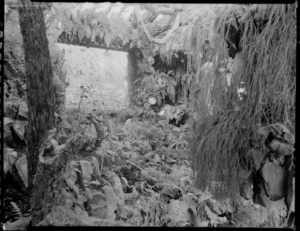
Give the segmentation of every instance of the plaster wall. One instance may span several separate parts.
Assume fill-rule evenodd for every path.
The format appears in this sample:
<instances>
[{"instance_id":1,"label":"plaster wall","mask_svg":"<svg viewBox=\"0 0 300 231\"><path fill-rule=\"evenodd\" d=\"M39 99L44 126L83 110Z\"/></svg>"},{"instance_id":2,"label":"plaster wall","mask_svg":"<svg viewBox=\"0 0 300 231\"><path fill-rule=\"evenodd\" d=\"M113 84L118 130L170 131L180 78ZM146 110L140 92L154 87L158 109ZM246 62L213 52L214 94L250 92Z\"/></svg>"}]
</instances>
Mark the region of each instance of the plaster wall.
<instances>
[{"instance_id":1,"label":"plaster wall","mask_svg":"<svg viewBox=\"0 0 300 231\"><path fill-rule=\"evenodd\" d=\"M83 111L87 112L94 109L117 109L129 107L128 83L127 76L127 65L128 53L124 52L94 48L57 43L58 48L65 50L65 64L68 72L66 80L70 83L66 90L66 108L78 108L78 106L82 92L79 86L90 87L90 89L87 94L88 98L84 98L81 104L81 107Z\"/></svg>"}]
</instances>

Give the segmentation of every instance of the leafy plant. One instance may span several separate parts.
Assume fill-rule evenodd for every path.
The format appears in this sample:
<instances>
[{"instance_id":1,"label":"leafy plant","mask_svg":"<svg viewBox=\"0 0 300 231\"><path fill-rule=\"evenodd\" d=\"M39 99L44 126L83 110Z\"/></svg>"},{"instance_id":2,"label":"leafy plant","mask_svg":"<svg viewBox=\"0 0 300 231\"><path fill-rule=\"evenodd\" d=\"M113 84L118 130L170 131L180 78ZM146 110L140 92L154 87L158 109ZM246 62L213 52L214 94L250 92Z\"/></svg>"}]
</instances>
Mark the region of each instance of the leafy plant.
<instances>
[{"instance_id":1,"label":"leafy plant","mask_svg":"<svg viewBox=\"0 0 300 231\"><path fill-rule=\"evenodd\" d=\"M170 149L174 149L177 150L182 149L187 150L188 144L187 140L185 139L184 138L185 134L183 133L181 133L178 138L174 139L173 138L169 147Z\"/></svg>"},{"instance_id":2,"label":"leafy plant","mask_svg":"<svg viewBox=\"0 0 300 231\"><path fill-rule=\"evenodd\" d=\"M165 101L166 96L169 96L174 102L175 98L175 94L176 80L172 77L170 76L171 72L167 74L160 72L157 71L152 74L144 76L143 78L138 78L140 79L136 80L135 84L139 83L139 87L136 91L136 94L135 99L138 104L141 105L145 104L151 96L157 100L158 105L162 105Z\"/></svg>"}]
</instances>

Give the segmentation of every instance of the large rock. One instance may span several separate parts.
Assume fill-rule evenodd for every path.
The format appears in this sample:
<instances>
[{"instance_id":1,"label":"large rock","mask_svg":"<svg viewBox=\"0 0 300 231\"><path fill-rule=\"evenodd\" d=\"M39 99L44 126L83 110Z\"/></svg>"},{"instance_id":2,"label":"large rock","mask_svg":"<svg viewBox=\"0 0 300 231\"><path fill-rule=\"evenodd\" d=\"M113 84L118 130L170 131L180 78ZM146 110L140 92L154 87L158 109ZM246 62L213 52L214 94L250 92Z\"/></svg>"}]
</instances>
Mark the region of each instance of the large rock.
<instances>
[{"instance_id":1,"label":"large rock","mask_svg":"<svg viewBox=\"0 0 300 231\"><path fill-rule=\"evenodd\" d=\"M260 168L265 156L260 150L253 148L251 149L250 149L248 154L251 158L253 166L255 171L258 171Z\"/></svg>"},{"instance_id":2,"label":"large rock","mask_svg":"<svg viewBox=\"0 0 300 231\"><path fill-rule=\"evenodd\" d=\"M248 200L252 199L253 195L253 186L251 182L244 182L240 187L240 195L247 200Z\"/></svg>"},{"instance_id":3,"label":"large rock","mask_svg":"<svg viewBox=\"0 0 300 231\"><path fill-rule=\"evenodd\" d=\"M288 173L285 168L279 165L277 165L271 162L266 162L263 167L262 166L261 172L264 182L264 186L266 190L267 195L271 198L270 199L274 201L280 199L285 196L286 196L287 192L287 179Z\"/></svg>"},{"instance_id":4,"label":"large rock","mask_svg":"<svg viewBox=\"0 0 300 231\"><path fill-rule=\"evenodd\" d=\"M288 156L292 155L292 154L294 150L293 146L287 143L281 141L277 139L273 139L268 146L271 151L276 153L280 155L283 155Z\"/></svg>"},{"instance_id":5,"label":"large rock","mask_svg":"<svg viewBox=\"0 0 300 231\"><path fill-rule=\"evenodd\" d=\"M266 139L268 138L270 133L272 134L272 136L277 138L283 140L292 145L294 145L295 139L294 135L285 125L278 123L274 123L276 124L271 124L264 127L259 128L257 131L257 133L261 135Z\"/></svg>"},{"instance_id":6,"label":"large rock","mask_svg":"<svg viewBox=\"0 0 300 231\"><path fill-rule=\"evenodd\" d=\"M258 183L260 184L256 185L256 191L254 196L253 201L255 204L258 204L266 208L270 207L270 206L272 202L268 196L266 195L265 190L262 183Z\"/></svg>"},{"instance_id":7,"label":"large rock","mask_svg":"<svg viewBox=\"0 0 300 231\"><path fill-rule=\"evenodd\" d=\"M246 180L247 178L248 180L251 174L251 171L249 170L245 170L245 169L241 167L238 171L238 176L242 179Z\"/></svg>"}]
</instances>

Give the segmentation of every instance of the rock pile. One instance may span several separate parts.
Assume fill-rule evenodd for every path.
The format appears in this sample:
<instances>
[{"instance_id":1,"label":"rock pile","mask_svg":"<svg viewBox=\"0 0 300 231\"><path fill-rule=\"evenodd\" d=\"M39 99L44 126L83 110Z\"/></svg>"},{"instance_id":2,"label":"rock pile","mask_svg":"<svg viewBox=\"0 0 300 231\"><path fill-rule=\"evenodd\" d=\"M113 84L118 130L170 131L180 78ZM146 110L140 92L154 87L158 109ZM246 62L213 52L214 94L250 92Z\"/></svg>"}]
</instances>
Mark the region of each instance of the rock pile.
<instances>
[{"instance_id":1,"label":"rock pile","mask_svg":"<svg viewBox=\"0 0 300 231\"><path fill-rule=\"evenodd\" d=\"M253 202L261 205L267 208L273 207L274 202L282 201L286 205L280 207L287 209L289 213L294 212L294 175L295 167L293 163L294 153L294 145L295 139L293 134L287 127L282 124L276 123L261 128L257 130L257 134L263 141L264 146L262 150L254 148L250 149L246 156L249 158L251 167L248 166L244 168L240 169L239 176L243 181L240 188L240 195L247 200L253 199Z\"/></svg>"}]
</instances>

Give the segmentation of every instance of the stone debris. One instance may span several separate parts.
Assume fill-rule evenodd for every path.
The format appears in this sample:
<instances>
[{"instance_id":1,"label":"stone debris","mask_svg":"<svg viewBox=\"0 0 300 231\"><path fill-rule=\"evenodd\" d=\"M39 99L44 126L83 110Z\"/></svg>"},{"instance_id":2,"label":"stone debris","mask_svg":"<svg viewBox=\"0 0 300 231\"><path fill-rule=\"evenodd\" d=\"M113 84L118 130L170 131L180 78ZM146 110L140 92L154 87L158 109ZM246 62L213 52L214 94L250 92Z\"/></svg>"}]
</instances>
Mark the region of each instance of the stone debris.
<instances>
[{"instance_id":1,"label":"stone debris","mask_svg":"<svg viewBox=\"0 0 300 231\"><path fill-rule=\"evenodd\" d=\"M286 196L287 194L287 173L284 167L275 164L271 162L266 162L268 163L265 163L261 170L262 172L262 176L264 180L264 184L266 191L267 195L269 196L271 200L275 200L274 201Z\"/></svg>"},{"instance_id":2,"label":"stone debris","mask_svg":"<svg viewBox=\"0 0 300 231\"><path fill-rule=\"evenodd\" d=\"M265 156L260 150L252 148L252 149L249 150L249 154L247 155L251 156L253 164L254 170L257 171L260 169L261 165L264 160Z\"/></svg>"},{"instance_id":3,"label":"stone debris","mask_svg":"<svg viewBox=\"0 0 300 231\"><path fill-rule=\"evenodd\" d=\"M252 199L253 197L253 184L250 182L244 182L240 187L240 195L244 198L248 200Z\"/></svg>"},{"instance_id":4,"label":"stone debris","mask_svg":"<svg viewBox=\"0 0 300 231\"><path fill-rule=\"evenodd\" d=\"M270 142L269 147L271 151L280 155L288 156L292 155L294 150L293 146L289 144L276 139L274 139Z\"/></svg>"},{"instance_id":5,"label":"stone debris","mask_svg":"<svg viewBox=\"0 0 300 231\"><path fill-rule=\"evenodd\" d=\"M292 163L294 152L294 136L290 130L284 125L279 123L275 123L258 129L257 133L263 138L264 150L253 148L249 150L247 155L251 158L252 167L253 167L252 171L241 168L239 171L239 176L242 180L240 188L240 194L243 199L253 202L269 209L268 216L272 216L270 211L275 207L277 208L279 214L286 214L286 210L293 200L294 194L292 183L294 176L294 169ZM280 226L279 221L282 217L276 214L276 225ZM286 201L284 206L279 205L282 200Z\"/></svg>"}]
</instances>

